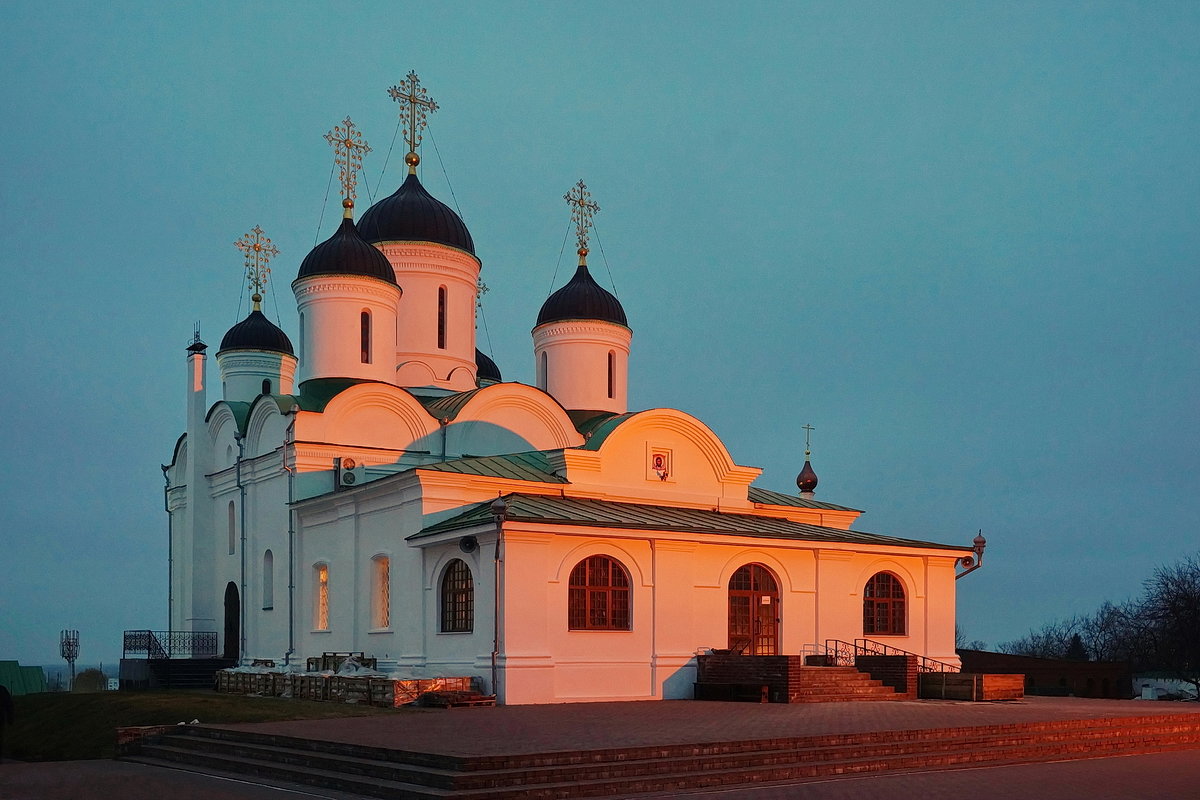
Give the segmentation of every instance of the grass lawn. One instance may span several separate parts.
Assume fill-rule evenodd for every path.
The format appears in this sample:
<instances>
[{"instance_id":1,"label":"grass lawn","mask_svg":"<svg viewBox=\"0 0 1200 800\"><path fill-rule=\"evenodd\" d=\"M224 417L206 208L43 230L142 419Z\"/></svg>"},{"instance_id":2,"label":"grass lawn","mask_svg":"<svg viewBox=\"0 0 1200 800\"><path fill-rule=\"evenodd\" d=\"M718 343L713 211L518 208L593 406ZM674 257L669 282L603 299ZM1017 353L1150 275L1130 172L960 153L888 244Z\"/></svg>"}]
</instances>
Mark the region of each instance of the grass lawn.
<instances>
[{"instance_id":1,"label":"grass lawn","mask_svg":"<svg viewBox=\"0 0 1200 800\"><path fill-rule=\"evenodd\" d=\"M115 728L128 726L170 724L197 719L204 723L254 722L345 717L402 713L406 711L349 704L223 694L205 690L191 691L168 691L71 693L44 693L15 697L15 723L4 731L4 756L24 761L73 760L113 757L115 750Z\"/></svg>"}]
</instances>

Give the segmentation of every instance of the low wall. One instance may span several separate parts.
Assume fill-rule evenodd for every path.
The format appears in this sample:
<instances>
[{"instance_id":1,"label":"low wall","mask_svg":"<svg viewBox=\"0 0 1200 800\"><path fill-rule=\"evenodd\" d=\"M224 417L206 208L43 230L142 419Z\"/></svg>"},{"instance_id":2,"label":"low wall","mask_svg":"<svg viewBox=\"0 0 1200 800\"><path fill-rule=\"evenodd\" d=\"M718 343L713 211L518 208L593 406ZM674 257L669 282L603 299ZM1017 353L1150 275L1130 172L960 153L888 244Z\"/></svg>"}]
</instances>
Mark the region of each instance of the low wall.
<instances>
[{"instance_id":1,"label":"low wall","mask_svg":"<svg viewBox=\"0 0 1200 800\"><path fill-rule=\"evenodd\" d=\"M225 693L248 694L324 701L358 703L386 707L397 707L417 702L425 694L431 692L474 692L472 677L464 677L400 680L375 676L352 676L258 672L237 672L230 669L216 673L216 691Z\"/></svg>"},{"instance_id":2,"label":"low wall","mask_svg":"<svg viewBox=\"0 0 1200 800\"><path fill-rule=\"evenodd\" d=\"M805 663L802 656L749 656L729 654L698 655L696 686L698 695L705 693L705 686L746 686L746 700L751 695L760 696L761 687L766 687L766 695L760 698L765 702L788 702L793 670L798 673ZM719 697L709 694L708 699L735 699Z\"/></svg>"},{"instance_id":3,"label":"low wall","mask_svg":"<svg viewBox=\"0 0 1200 800\"><path fill-rule=\"evenodd\" d=\"M920 676L919 697L926 699L942 699L972 701L1014 700L1024 697L1024 676L1017 674L939 673L925 673Z\"/></svg>"}]
</instances>

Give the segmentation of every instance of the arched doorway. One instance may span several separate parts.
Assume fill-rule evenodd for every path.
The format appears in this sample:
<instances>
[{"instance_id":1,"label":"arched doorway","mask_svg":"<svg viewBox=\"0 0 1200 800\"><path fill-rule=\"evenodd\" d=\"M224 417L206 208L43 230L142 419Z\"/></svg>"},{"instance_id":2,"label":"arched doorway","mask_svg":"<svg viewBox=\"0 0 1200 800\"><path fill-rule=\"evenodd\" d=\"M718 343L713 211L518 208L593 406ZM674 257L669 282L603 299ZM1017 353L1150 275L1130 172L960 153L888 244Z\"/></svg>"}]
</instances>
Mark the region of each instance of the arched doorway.
<instances>
[{"instance_id":1,"label":"arched doorway","mask_svg":"<svg viewBox=\"0 0 1200 800\"><path fill-rule=\"evenodd\" d=\"M224 638L223 659L239 659L240 627L240 600L237 585L233 582L229 582L226 587L224 601Z\"/></svg>"},{"instance_id":2,"label":"arched doorway","mask_svg":"<svg viewBox=\"0 0 1200 800\"><path fill-rule=\"evenodd\" d=\"M729 583L728 619L729 648L733 653L751 655L775 655L778 651L778 631L780 620L780 609L778 585L773 575L761 564L753 563L742 566L731 577Z\"/></svg>"}]
</instances>

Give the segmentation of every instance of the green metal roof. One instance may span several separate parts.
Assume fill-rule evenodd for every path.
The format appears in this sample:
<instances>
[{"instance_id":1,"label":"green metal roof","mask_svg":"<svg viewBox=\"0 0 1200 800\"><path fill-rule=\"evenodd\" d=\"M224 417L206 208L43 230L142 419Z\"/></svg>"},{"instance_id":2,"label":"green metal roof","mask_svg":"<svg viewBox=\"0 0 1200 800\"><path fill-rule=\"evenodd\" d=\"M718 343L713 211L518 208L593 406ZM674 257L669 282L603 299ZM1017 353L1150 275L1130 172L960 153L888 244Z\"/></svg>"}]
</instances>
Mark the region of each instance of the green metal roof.
<instances>
[{"instance_id":1,"label":"green metal roof","mask_svg":"<svg viewBox=\"0 0 1200 800\"><path fill-rule=\"evenodd\" d=\"M568 483L566 479L552 472L547 453L540 451L492 456L468 457L430 464L416 466L415 470L425 470L457 473L547 483Z\"/></svg>"},{"instance_id":2,"label":"green metal roof","mask_svg":"<svg viewBox=\"0 0 1200 800\"><path fill-rule=\"evenodd\" d=\"M414 395L430 415L439 420L444 419L453 420L480 389L469 390L439 397L420 396Z\"/></svg>"},{"instance_id":3,"label":"green metal roof","mask_svg":"<svg viewBox=\"0 0 1200 800\"><path fill-rule=\"evenodd\" d=\"M861 510L829 503L816 501L750 486L748 490L748 499L752 502L768 505L786 506L804 508L844 511L861 512Z\"/></svg>"},{"instance_id":4,"label":"green metal roof","mask_svg":"<svg viewBox=\"0 0 1200 800\"><path fill-rule=\"evenodd\" d=\"M299 385L299 394L292 396L302 410L312 412L323 412L327 404L336 396L352 386L362 383L373 382L346 378L323 378L308 380Z\"/></svg>"},{"instance_id":5,"label":"green metal roof","mask_svg":"<svg viewBox=\"0 0 1200 800\"><path fill-rule=\"evenodd\" d=\"M47 682L43 668L39 666L21 666L16 660L0 661L0 685L7 687L13 696L35 693L47 692Z\"/></svg>"},{"instance_id":6,"label":"green metal roof","mask_svg":"<svg viewBox=\"0 0 1200 800\"><path fill-rule=\"evenodd\" d=\"M783 519L698 509L611 502L592 499L514 494L504 496L508 506L506 520L514 522L550 523L569 526L618 528L653 531L673 531L821 542L861 544L971 551L970 546L955 546L793 522ZM407 538L411 541L441 533L492 522L491 500L473 506L461 514L430 526Z\"/></svg>"},{"instance_id":7,"label":"green metal roof","mask_svg":"<svg viewBox=\"0 0 1200 800\"><path fill-rule=\"evenodd\" d=\"M635 412L630 412L622 414L609 416L598 416L581 422L576 425L578 431L585 437L586 441L580 449L591 450L598 450L609 434L625 421L633 416Z\"/></svg>"}]
</instances>

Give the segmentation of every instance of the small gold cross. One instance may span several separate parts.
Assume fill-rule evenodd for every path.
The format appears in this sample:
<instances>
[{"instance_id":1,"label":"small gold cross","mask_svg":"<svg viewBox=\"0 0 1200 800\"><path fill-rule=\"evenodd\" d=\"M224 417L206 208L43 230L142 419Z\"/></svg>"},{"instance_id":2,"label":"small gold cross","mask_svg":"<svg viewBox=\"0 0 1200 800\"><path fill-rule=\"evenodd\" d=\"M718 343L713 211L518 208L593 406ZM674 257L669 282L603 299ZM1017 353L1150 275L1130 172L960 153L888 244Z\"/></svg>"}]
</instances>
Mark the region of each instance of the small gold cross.
<instances>
[{"instance_id":1,"label":"small gold cross","mask_svg":"<svg viewBox=\"0 0 1200 800\"><path fill-rule=\"evenodd\" d=\"M254 304L254 310L260 310L262 292L267 284L270 272L269 261L279 254L279 250L264 233L260 226L256 226L233 243L244 254L246 275L249 287L252 291L252 300Z\"/></svg>"},{"instance_id":2,"label":"small gold cross","mask_svg":"<svg viewBox=\"0 0 1200 800\"><path fill-rule=\"evenodd\" d=\"M578 253L583 264L588 252L588 229L593 226L593 216L600 211L600 207L593 201L584 181L580 179L577 184L570 189L563 197L571 207L571 217L576 226L577 231Z\"/></svg>"},{"instance_id":3,"label":"small gold cross","mask_svg":"<svg viewBox=\"0 0 1200 800\"><path fill-rule=\"evenodd\" d=\"M343 188L343 199L350 202L347 208L353 207L358 172L362 170L362 156L371 151L360 131L356 129L350 117L346 117L341 125L337 125L323 137L335 150L335 162L340 168L339 179Z\"/></svg>"},{"instance_id":4,"label":"small gold cross","mask_svg":"<svg viewBox=\"0 0 1200 800\"><path fill-rule=\"evenodd\" d=\"M401 115L404 126L404 135L409 147L409 152L404 159L411 173L415 173L415 168L420 160L415 151L421 142L423 129L427 126L427 115L436 111L439 107L434 100L428 96L426 89L420 85L420 80L415 71L410 71L404 80L388 90L389 96L403 106L407 104L407 110L402 108Z\"/></svg>"}]
</instances>

